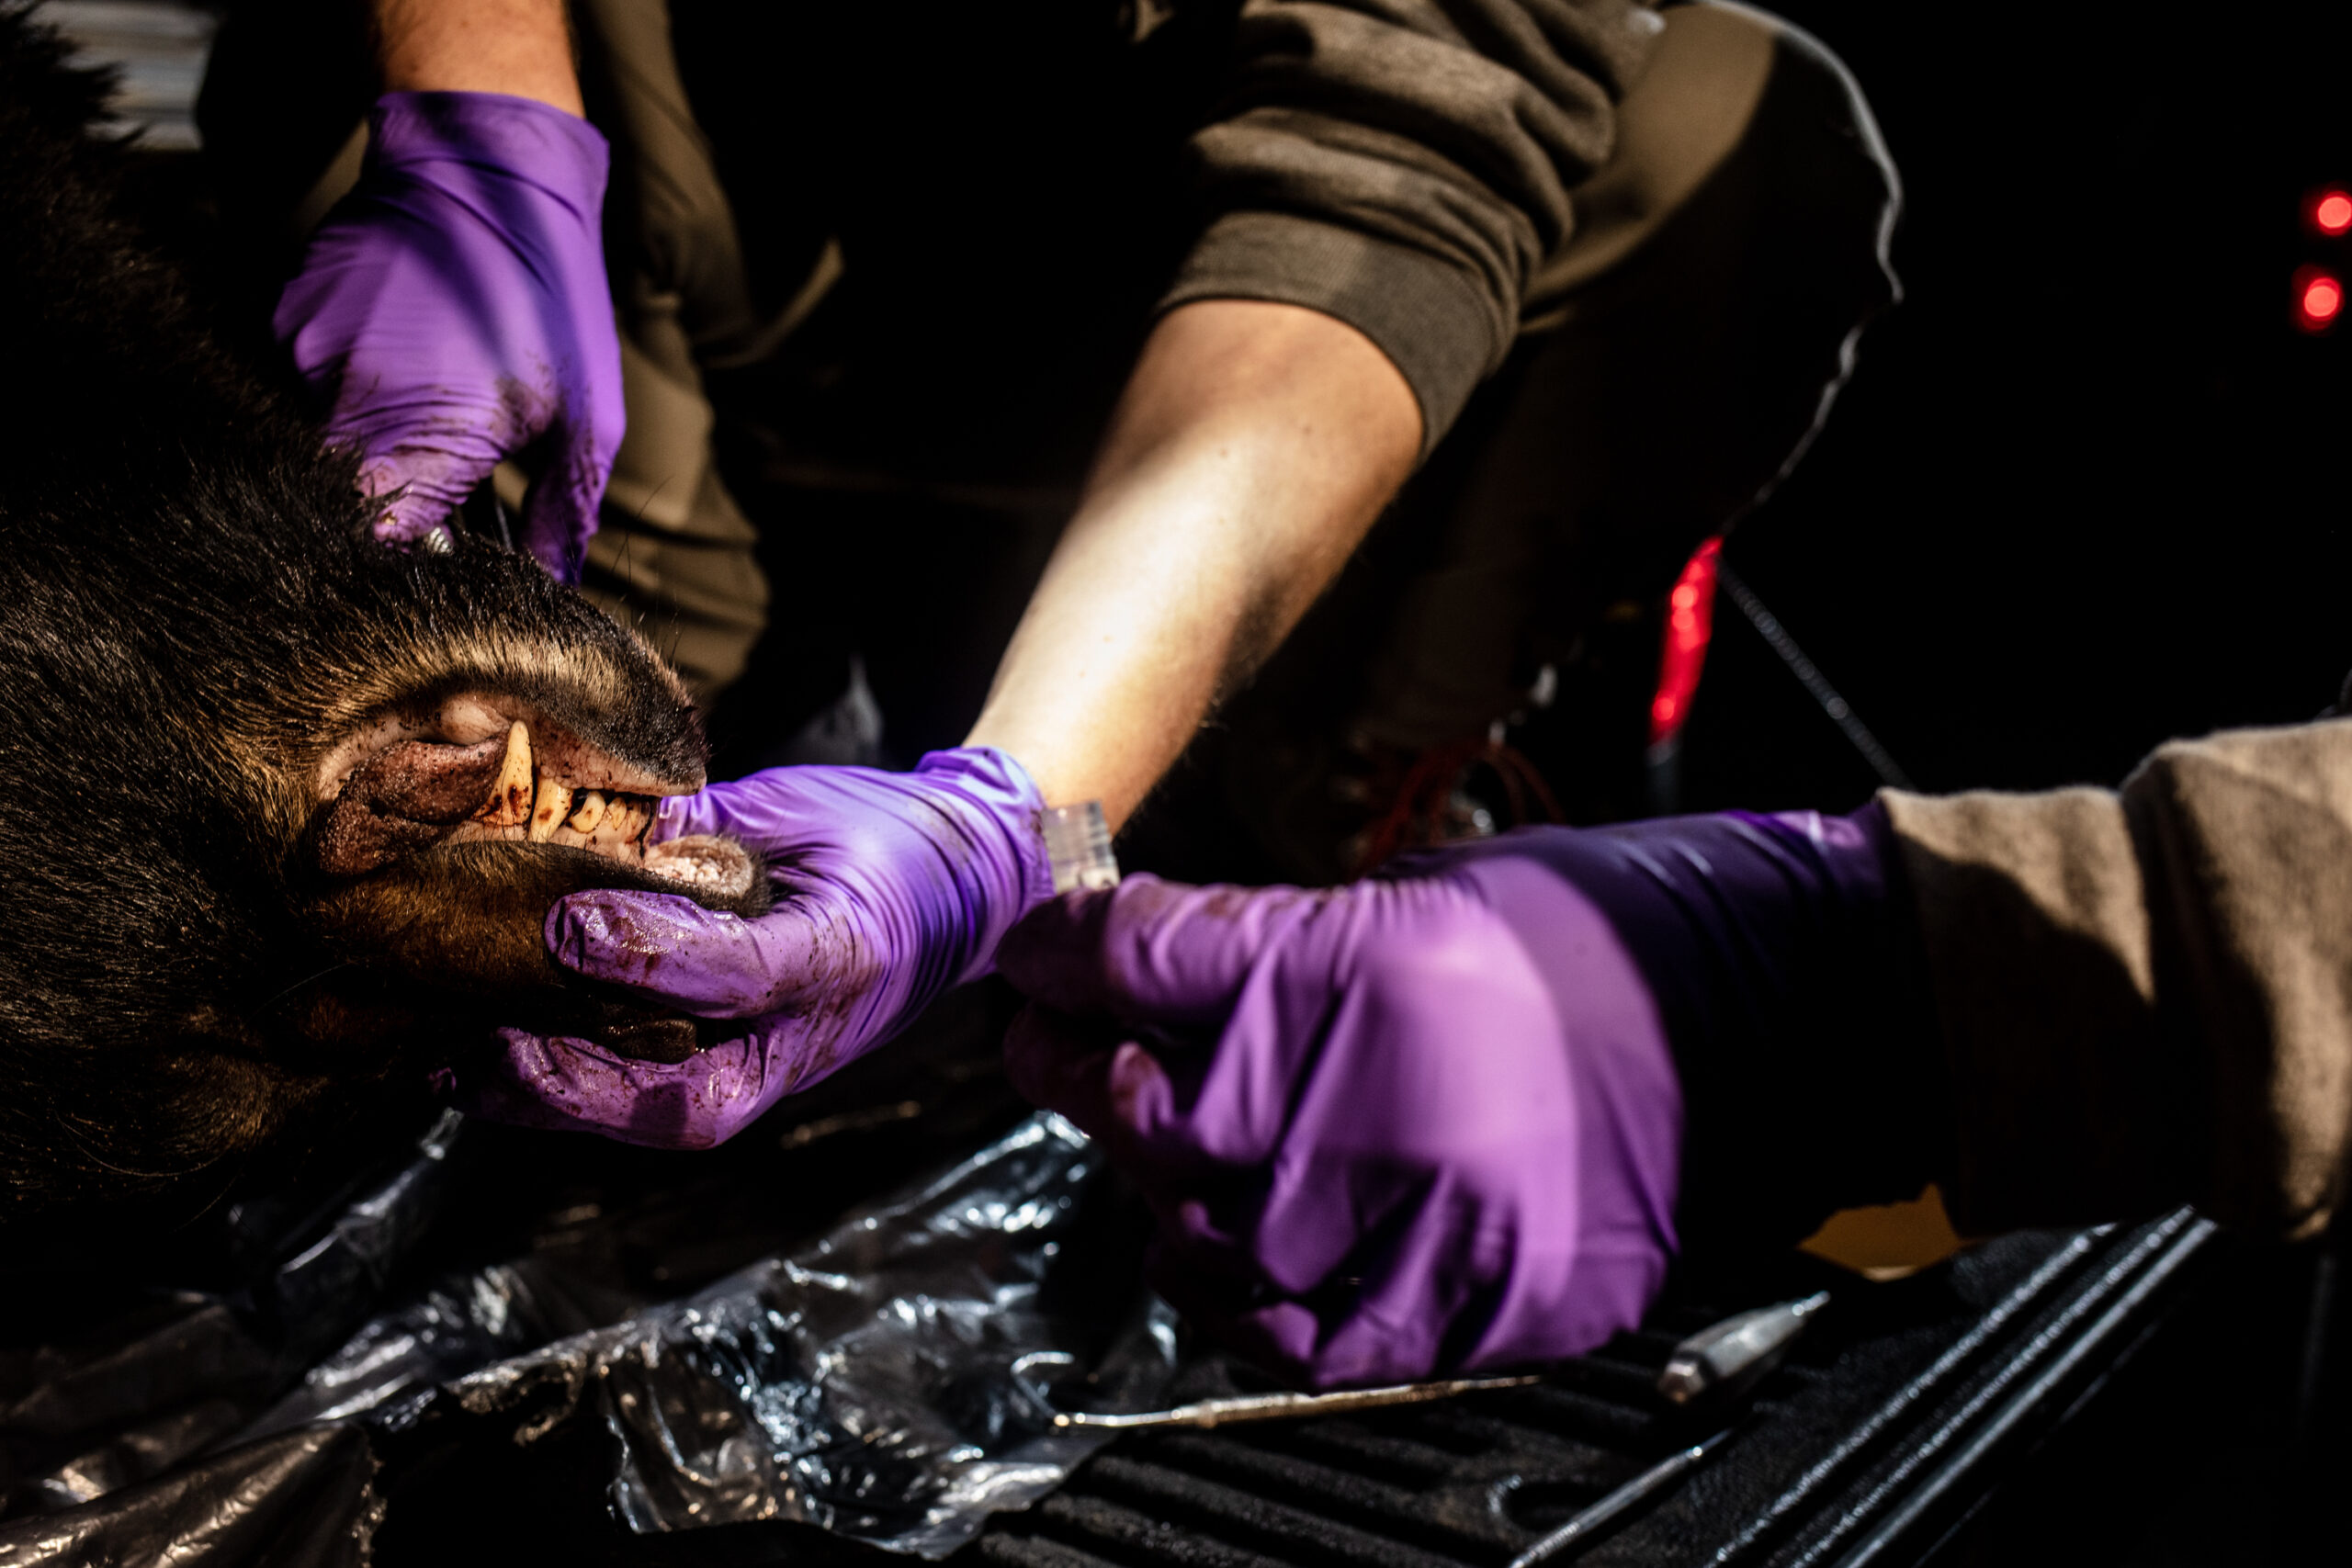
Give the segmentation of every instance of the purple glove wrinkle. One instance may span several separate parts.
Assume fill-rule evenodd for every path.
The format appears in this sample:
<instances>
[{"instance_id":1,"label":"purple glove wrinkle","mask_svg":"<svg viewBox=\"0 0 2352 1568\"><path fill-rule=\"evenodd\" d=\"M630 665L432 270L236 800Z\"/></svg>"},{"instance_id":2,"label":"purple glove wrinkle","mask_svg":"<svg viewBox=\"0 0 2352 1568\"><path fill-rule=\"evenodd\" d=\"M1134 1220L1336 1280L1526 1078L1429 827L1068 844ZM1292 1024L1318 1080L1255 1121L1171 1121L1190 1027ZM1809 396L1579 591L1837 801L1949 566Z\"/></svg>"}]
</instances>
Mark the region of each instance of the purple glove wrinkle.
<instances>
[{"instance_id":1,"label":"purple glove wrinkle","mask_svg":"<svg viewBox=\"0 0 2352 1568\"><path fill-rule=\"evenodd\" d=\"M1301 1382L1326 1387L1536 1359L1587 1348L1638 1318L1671 1254L1680 1107L1670 1055L1639 974L1596 910L1540 869L1499 865L1336 891L1184 889L1136 876L1114 892L1061 899L1020 929L1003 953L1007 974L1048 1004L1175 1028L1220 1019L1215 1044L1193 1050L1114 1043L1054 1014L1025 1014L1007 1046L1016 1085L1098 1134L1143 1184L1162 1222L1153 1277L1173 1303L1229 1341ZM1581 966L1581 1006L1560 1009L1540 960L1565 949Z\"/></svg>"},{"instance_id":2,"label":"purple glove wrinkle","mask_svg":"<svg viewBox=\"0 0 2352 1568\"><path fill-rule=\"evenodd\" d=\"M1039 825L1043 804L1027 774L1001 751L966 749L929 754L908 774L841 767L780 768L664 802L653 837L729 833L768 859L778 895L773 909L754 920L705 909L684 897L618 890L575 894L549 909L545 934L556 959L582 975L705 1019L742 1021L723 1042L675 1065L622 1059L583 1041L507 1032L493 1071L457 1082L460 1106L497 1120L595 1131L633 1143L696 1148L722 1143L775 1103L891 1037L947 988L988 973L997 942L1023 913L1050 897L1052 879Z\"/></svg>"},{"instance_id":3,"label":"purple glove wrinkle","mask_svg":"<svg viewBox=\"0 0 2352 1568\"><path fill-rule=\"evenodd\" d=\"M1382 878L1335 890L1189 888L1137 875L1110 893L1067 896L1025 920L1003 943L1003 971L1038 1001L1014 1023L1006 1060L1018 1088L1092 1133L1143 1190L1159 1219L1153 1277L1168 1298L1214 1334L1297 1382L1317 1386L1403 1380L1574 1355L1639 1320L1688 1228L1693 1168L1744 1194L1778 1221L1786 1169L1803 1210L1812 1150L1781 1147L1837 1100L1823 1081L1877 1071L1865 1049L1911 999L1891 929L1885 823L1874 807L1849 818L1728 815L1584 831L1538 829L1414 858Z\"/></svg>"},{"instance_id":4,"label":"purple glove wrinkle","mask_svg":"<svg viewBox=\"0 0 2352 1568\"><path fill-rule=\"evenodd\" d=\"M377 532L387 540L413 541L434 533L503 458L527 451L541 463L523 515L525 547L566 580L574 580L624 429L620 352L601 246L600 218L610 153L602 136L582 119L533 100L490 93L389 93L370 116L368 150L358 184L318 228L275 313L276 334L329 409L327 437L359 452L365 482L390 502Z\"/></svg>"}]
</instances>

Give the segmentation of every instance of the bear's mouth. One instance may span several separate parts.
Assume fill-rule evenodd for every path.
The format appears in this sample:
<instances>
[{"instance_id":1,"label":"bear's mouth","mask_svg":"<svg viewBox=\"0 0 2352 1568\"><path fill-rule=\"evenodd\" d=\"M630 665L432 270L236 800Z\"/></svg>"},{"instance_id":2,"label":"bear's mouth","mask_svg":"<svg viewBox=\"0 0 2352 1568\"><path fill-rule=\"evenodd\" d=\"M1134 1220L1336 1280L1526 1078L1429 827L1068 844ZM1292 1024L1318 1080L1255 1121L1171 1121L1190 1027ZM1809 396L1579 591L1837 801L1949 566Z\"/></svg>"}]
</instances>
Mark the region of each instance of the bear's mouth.
<instances>
[{"instance_id":1,"label":"bear's mouth","mask_svg":"<svg viewBox=\"0 0 2352 1568\"><path fill-rule=\"evenodd\" d=\"M696 793L705 784L699 761L661 727L642 727L587 701L545 700L474 689L454 697L420 701L356 728L325 752L311 779L315 806L299 852L310 882L300 917L344 963L289 1010L288 1030L312 1045L345 1052L356 1042L405 1042L439 1058L491 1039L496 1027L587 1039L620 1055L678 1062L701 1047L705 1032L724 1029L582 979L558 964L543 941L546 913L559 899L591 889L671 893L749 919L765 910L770 891L764 864L734 839L696 835L650 842L662 798Z\"/></svg>"},{"instance_id":2,"label":"bear's mouth","mask_svg":"<svg viewBox=\"0 0 2352 1568\"><path fill-rule=\"evenodd\" d=\"M703 778L669 776L627 761L546 715L513 699L469 693L424 711L394 716L372 724L334 749L320 766L321 805L311 834L316 869L334 880L362 876L429 848L503 842L581 850L683 884L682 889L727 900L748 894L754 874L749 856L729 840L688 838L648 845L661 798L698 792Z\"/></svg>"},{"instance_id":3,"label":"bear's mouth","mask_svg":"<svg viewBox=\"0 0 2352 1568\"><path fill-rule=\"evenodd\" d=\"M516 840L584 848L617 860L641 860L659 798L691 791L662 787L658 780L643 790L626 789L615 781L623 772L610 764L594 767L595 785L582 781L578 768L562 773L537 754L527 723L516 718L503 739L496 773L474 811L443 842ZM439 747L433 750L458 755L459 748Z\"/></svg>"}]
</instances>

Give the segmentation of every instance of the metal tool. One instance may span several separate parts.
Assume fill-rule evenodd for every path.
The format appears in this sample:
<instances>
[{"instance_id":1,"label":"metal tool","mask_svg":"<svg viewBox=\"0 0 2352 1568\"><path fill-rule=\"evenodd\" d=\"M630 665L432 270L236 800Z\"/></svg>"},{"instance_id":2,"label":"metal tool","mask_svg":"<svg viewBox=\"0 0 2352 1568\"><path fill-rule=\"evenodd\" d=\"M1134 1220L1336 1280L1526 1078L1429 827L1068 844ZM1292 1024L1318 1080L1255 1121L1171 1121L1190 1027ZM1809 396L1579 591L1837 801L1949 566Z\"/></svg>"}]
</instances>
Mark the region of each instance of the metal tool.
<instances>
[{"instance_id":1,"label":"metal tool","mask_svg":"<svg viewBox=\"0 0 2352 1568\"><path fill-rule=\"evenodd\" d=\"M1541 1381L1538 1375L1430 1382L1316 1394L1283 1393L1209 1399L1159 1411L1127 1414L1062 1413L1054 1417L1055 1427L1127 1430L1159 1427L1211 1427L1228 1423L1310 1416L1445 1399L1466 1393L1526 1386Z\"/></svg>"},{"instance_id":2,"label":"metal tool","mask_svg":"<svg viewBox=\"0 0 2352 1568\"><path fill-rule=\"evenodd\" d=\"M1725 1399L1750 1387L1781 1363L1816 1312L1828 1303L1830 1295L1826 1292L1727 1318L1679 1343L1657 1382L1659 1393L1678 1405L1688 1405L1702 1398Z\"/></svg>"},{"instance_id":3,"label":"metal tool","mask_svg":"<svg viewBox=\"0 0 2352 1568\"><path fill-rule=\"evenodd\" d=\"M1733 1435L1728 1427L1663 1460L1587 1506L1511 1561L1508 1568L1533 1568L1583 1545L1623 1515L1680 1479Z\"/></svg>"}]
</instances>

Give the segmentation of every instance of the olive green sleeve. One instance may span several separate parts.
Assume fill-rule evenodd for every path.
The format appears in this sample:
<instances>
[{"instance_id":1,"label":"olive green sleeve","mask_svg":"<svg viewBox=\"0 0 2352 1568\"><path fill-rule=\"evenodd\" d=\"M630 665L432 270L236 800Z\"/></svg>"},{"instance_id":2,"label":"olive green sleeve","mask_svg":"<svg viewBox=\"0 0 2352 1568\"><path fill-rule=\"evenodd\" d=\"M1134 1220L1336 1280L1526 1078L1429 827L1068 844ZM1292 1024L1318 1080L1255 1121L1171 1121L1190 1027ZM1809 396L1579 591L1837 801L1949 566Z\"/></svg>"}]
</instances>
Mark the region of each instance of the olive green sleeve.
<instances>
[{"instance_id":1,"label":"olive green sleeve","mask_svg":"<svg viewBox=\"0 0 2352 1568\"><path fill-rule=\"evenodd\" d=\"M1238 28L1233 87L1222 114L1194 138L1204 228L1163 304L1233 297L1306 305L1349 321L1382 347L1413 388L1423 412L1425 451L1450 425L1478 382L1498 366L1517 333L1520 307L1531 273L1564 243L1572 221L1570 193L1611 154L1616 103L1637 73L1661 22L1637 0L1245 0Z\"/></svg>"}]
</instances>

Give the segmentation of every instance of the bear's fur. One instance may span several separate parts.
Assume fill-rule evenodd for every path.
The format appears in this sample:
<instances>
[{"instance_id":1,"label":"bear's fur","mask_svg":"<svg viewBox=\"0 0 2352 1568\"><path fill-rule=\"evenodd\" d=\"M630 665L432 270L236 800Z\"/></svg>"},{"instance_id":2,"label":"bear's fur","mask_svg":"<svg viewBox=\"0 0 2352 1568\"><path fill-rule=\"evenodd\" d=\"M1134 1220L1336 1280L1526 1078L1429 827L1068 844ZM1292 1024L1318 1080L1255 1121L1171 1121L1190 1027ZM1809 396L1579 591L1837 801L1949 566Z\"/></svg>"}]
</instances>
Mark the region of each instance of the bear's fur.
<instances>
[{"instance_id":1,"label":"bear's fur","mask_svg":"<svg viewBox=\"0 0 2352 1568\"><path fill-rule=\"evenodd\" d=\"M59 39L22 7L0 6L0 1168L7 1223L221 1186L244 1155L408 1085L497 1022L563 1017L564 978L541 950L538 925L550 900L580 886L648 886L637 869L554 844L428 846L356 878L328 876L313 844L325 758L371 724L470 691L525 705L609 756L686 785L700 781L703 741L683 688L641 643L526 558L474 539L441 555L378 545L348 457L326 453L300 411L222 348L185 285L121 210L126 149L93 132L107 83L67 65Z\"/></svg>"}]
</instances>

